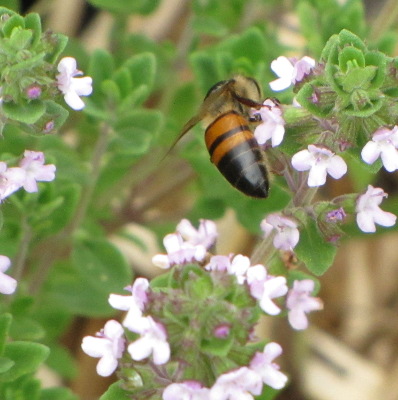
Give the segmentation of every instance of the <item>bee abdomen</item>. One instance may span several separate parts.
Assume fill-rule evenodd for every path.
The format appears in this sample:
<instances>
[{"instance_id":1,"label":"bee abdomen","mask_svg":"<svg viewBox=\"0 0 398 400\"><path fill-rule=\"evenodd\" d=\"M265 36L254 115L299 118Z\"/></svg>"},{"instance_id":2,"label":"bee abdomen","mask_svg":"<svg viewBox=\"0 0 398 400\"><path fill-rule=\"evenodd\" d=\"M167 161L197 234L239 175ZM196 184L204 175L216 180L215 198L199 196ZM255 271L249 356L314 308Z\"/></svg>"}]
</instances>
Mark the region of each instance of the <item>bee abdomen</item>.
<instances>
[{"instance_id":1,"label":"bee abdomen","mask_svg":"<svg viewBox=\"0 0 398 400\"><path fill-rule=\"evenodd\" d=\"M205 138L207 147L211 156L211 160L217 167L223 175L232 185L245 194L253 197L264 198L268 196L269 183L263 155L249 127L245 118L235 111L230 111L219 116L206 130Z\"/></svg>"}]
</instances>

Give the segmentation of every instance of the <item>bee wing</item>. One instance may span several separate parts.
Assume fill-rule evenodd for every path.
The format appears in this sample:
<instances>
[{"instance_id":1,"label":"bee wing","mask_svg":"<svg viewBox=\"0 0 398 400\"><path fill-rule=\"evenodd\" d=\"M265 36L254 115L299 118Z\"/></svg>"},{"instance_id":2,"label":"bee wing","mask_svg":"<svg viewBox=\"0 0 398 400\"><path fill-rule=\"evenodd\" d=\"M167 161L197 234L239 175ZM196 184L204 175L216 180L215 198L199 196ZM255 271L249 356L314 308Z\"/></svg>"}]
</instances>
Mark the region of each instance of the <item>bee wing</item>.
<instances>
[{"instance_id":1,"label":"bee wing","mask_svg":"<svg viewBox=\"0 0 398 400\"><path fill-rule=\"evenodd\" d=\"M187 133L199 122L206 116L210 107L216 99L226 94L224 93L231 90L228 84L226 84L214 91L207 95L200 108L198 114L193 117L185 124L180 133L178 137L176 138L164 157L168 156L182 137Z\"/></svg>"}]
</instances>

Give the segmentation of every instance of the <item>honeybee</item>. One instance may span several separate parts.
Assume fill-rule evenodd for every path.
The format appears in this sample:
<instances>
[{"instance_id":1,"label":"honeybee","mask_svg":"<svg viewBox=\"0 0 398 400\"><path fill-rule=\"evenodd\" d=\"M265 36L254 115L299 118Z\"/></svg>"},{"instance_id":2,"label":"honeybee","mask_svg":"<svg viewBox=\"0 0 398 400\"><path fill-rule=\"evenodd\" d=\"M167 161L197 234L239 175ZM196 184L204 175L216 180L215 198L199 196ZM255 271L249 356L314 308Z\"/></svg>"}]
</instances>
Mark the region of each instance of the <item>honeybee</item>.
<instances>
[{"instance_id":1,"label":"honeybee","mask_svg":"<svg viewBox=\"0 0 398 400\"><path fill-rule=\"evenodd\" d=\"M253 78L237 75L231 79L219 82L210 88L197 114L185 124L176 142L200 121L206 126L205 135L205 142L212 162L231 185L246 195L257 198L264 198L268 197L269 181L263 152L258 144L249 125L249 121L255 120L250 114L250 108L261 108L261 92L258 84Z\"/></svg>"}]
</instances>

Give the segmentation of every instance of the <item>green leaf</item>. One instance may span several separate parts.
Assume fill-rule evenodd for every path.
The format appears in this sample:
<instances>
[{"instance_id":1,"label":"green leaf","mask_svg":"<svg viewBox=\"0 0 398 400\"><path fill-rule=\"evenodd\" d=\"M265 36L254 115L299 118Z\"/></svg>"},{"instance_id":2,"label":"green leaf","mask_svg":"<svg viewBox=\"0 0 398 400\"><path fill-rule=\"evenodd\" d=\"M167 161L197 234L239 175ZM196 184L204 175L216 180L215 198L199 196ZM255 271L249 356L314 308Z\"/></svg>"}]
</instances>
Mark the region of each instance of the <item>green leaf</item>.
<instances>
[{"instance_id":1,"label":"green leaf","mask_svg":"<svg viewBox=\"0 0 398 400\"><path fill-rule=\"evenodd\" d=\"M12 317L11 314L6 313L8 314L4 314L0 315L0 355L2 355L4 350L4 347L7 341L9 329L12 321Z\"/></svg>"},{"instance_id":2,"label":"green leaf","mask_svg":"<svg viewBox=\"0 0 398 400\"><path fill-rule=\"evenodd\" d=\"M77 269L85 280L91 281L92 286L98 290L110 293L121 289L131 282L132 277L131 270L126 261L118 249L110 242L104 239L84 239L75 243L72 255L72 259Z\"/></svg>"},{"instance_id":3,"label":"green leaf","mask_svg":"<svg viewBox=\"0 0 398 400\"><path fill-rule=\"evenodd\" d=\"M41 339L45 336L45 331L39 323L33 319L27 316L14 316L11 327L10 332L10 336L12 336L14 340L26 340L35 341Z\"/></svg>"},{"instance_id":4,"label":"green leaf","mask_svg":"<svg viewBox=\"0 0 398 400\"><path fill-rule=\"evenodd\" d=\"M126 68L121 68L113 75L113 79L117 85L119 89L122 98L123 98L130 94L133 89L133 84L131 76L129 70Z\"/></svg>"},{"instance_id":5,"label":"green leaf","mask_svg":"<svg viewBox=\"0 0 398 400\"><path fill-rule=\"evenodd\" d=\"M68 350L68 349L64 347L57 344L50 345L51 351L49 357L46 362L46 365L57 373L63 378L70 380L75 378L78 374L78 370L75 359Z\"/></svg>"},{"instance_id":6,"label":"green leaf","mask_svg":"<svg viewBox=\"0 0 398 400\"><path fill-rule=\"evenodd\" d=\"M213 56L208 53L204 52L193 53L190 57L190 61L196 77L197 81L202 93L204 94L216 83L225 78L219 76L218 70Z\"/></svg>"},{"instance_id":7,"label":"green leaf","mask_svg":"<svg viewBox=\"0 0 398 400\"><path fill-rule=\"evenodd\" d=\"M203 339L200 345L200 350L204 352L215 356L222 357L226 357L230 351L234 343L233 336L231 334L229 338L223 339L214 338L208 339Z\"/></svg>"},{"instance_id":8,"label":"green leaf","mask_svg":"<svg viewBox=\"0 0 398 400\"><path fill-rule=\"evenodd\" d=\"M90 58L89 63L87 74L92 77L93 81L93 96L97 92L101 84L104 80L111 79L112 74L114 69L114 61L112 56L106 51L102 49L98 49L93 52Z\"/></svg>"},{"instance_id":9,"label":"green leaf","mask_svg":"<svg viewBox=\"0 0 398 400\"><path fill-rule=\"evenodd\" d=\"M114 128L118 135L114 140L110 146L110 148L121 154L141 155L147 152L154 138L161 128L163 121L163 116L159 111L151 110L137 110L131 112L127 117L120 119Z\"/></svg>"},{"instance_id":10,"label":"green leaf","mask_svg":"<svg viewBox=\"0 0 398 400\"><path fill-rule=\"evenodd\" d=\"M31 30L27 30L17 27L15 28L14 28L11 34L9 42L12 47L17 51L21 50L25 50L31 43L32 37L33 37L33 33Z\"/></svg>"},{"instance_id":11,"label":"green leaf","mask_svg":"<svg viewBox=\"0 0 398 400\"><path fill-rule=\"evenodd\" d=\"M313 219L307 219L304 227L300 231L300 239L298 244L295 248L295 252L298 258L305 263L308 269L315 275L319 276L325 273L330 266L332 265L337 249L334 245L325 241L322 235L319 231L315 222Z\"/></svg>"},{"instance_id":12,"label":"green leaf","mask_svg":"<svg viewBox=\"0 0 398 400\"><path fill-rule=\"evenodd\" d=\"M29 13L25 18L25 28L27 29L31 29L33 33L32 44L32 46L35 46L39 41L41 37L42 31L41 24L41 20L39 14L35 13Z\"/></svg>"},{"instance_id":13,"label":"green leaf","mask_svg":"<svg viewBox=\"0 0 398 400\"><path fill-rule=\"evenodd\" d=\"M17 14L15 14L7 20L5 22L2 29L3 33L5 37L10 37L13 33L14 28L22 28L22 30L25 26L25 21L23 17Z\"/></svg>"},{"instance_id":14,"label":"green leaf","mask_svg":"<svg viewBox=\"0 0 398 400\"><path fill-rule=\"evenodd\" d=\"M32 124L36 122L45 112L46 108L45 104L39 100L34 100L29 102L21 102L21 104L17 104L13 102L4 102L2 108L5 116L10 119L20 122L28 124Z\"/></svg>"},{"instance_id":15,"label":"green leaf","mask_svg":"<svg viewBox=\"0 0 398 400\"><path fill-rule=\"evenodd\" d=\"M4 356L12 360L16 364L9 370L0 376L0 382L6 382L15 380L23 375L35 372L40 364L48 357L49 351L48 347L37 343L16 341L11 343L7 343L5 347Z\"/></svg>"},{"instance_id":16,"label":"green leaf","mask_svg":"<svg viewBox=\"0 0 398 400\"><path fill-rule=\"evenodd\" d=\"M131 400L131 396L121 387L123 381L119 381L112 384L105 393L101 396L99 400Z\"/></svg>"},{"instance_id":17,"label":"green leaf","mask_svg":"<svg viewBox=\"0 0 398 400\"><path fill-rule=\"evenodd\" d=\"M2 3L4 7L0 7L0 15L2 15L6 12L4 11L9 11L6 13L10 15L12 11L7 9L11 9L15 11L19 11L20 7L20 1L18 0L2 0L1 4Z\"/></svg>"},{"instance_id":18,"label":"green leaf","mask_svg":"<svg viewBox=\"0 0 398 400\"><path fill-rule=\"evenodd\" d=\"M51 36L52 42L54 42L53 48L52 52L50 52L46 55L46 59L49 63L54 64L60 55L64 50L68 42L68 37L65 35L61 34L57 33L59 34L52 34Z\"/></svg>"},{"instance_id":19,"label":"green leaf","mask_svg":"<svg viewBox=\"0 0 398 400\"><path fill-rule=\"evenodd\" d=\"M137 108L145 102L148 98L150 94L150 88L144 84L137 87L130 92L118 105L118 113L121 114L130 113L131 110Z\"/></svg>"},{"instance_id":20,"label":"green leaf","mask_svg":"<svg viewBox=\"0 0 398 400\"><path fill-rule=\"evenodd\" d=\"M46 214L47 216L44 221L39 219L35 221L35 227L40 233L45 235L54 234L67 225L70 221L75 212L80 195L80 186L72 182L65 182L57 192L58 196L50 202L42 205L42 214L39 209L37 214L41 214L42 218Z\"/></svg>"},{"instance_id":21,"label":"green leaf","mask_svg":"<svg viewBox=\"0 0 398 400\"><path fill-rule=\"evenodd\" d=\"M155 78L157 64L155 54L148 52L143 53L139 54L132 57L124 63L124 66L127 67L130 73L134 86L147 85L151 89L153 85Z\"/></svg>"},{"instance_id":22,"label":"green leaf","mask_svg":"<svg viewBox=\"0 0 398 400\"><path fill-rule=\"evenodd\" d=\"M0 357L0 374L2 374L6 372L12 368L15 364L16 363L8 358L2 357Z\"/></svg>"},{"instance_id":23,"label":"green leaf","mask_svg":"<svg viewBox=\"0 0 398 400\"><path fill-rule=\"evenodd\" d=\"M112 80L108 79L110 80L106 80L102 81L101 86L101 92L106 96L107 100L107 102L113 105L118 103L120 101L121 95L120 90L117 84L117 83Z\"/></svg>"},{"instance_id":24,"label":"green leaf","mask_svg":"<svg viewBox=\"0 0 398 400\"><path fill-rule=\"evenodd\" d=\"M81 274L80 270L86 267L80 264L78 271L74 265L59 262L57 263L45 289L43 296L46 302L51 305L54 309L58 309L71 314L76 314L97 317L108 317L113 315L114 311L109 305L108 301L109 293L105 285L98 290L98 285L93 287L94 279L87 280Z\"/></svg>"},{"instance_id":25,"label":"green leaf","mask_svg":"<svg viewBox=\"0 0 398 400\"><path fill-rule=\"evenodd\" d=\"M61 388L55 387L54 388L50 388L42 389L40 395L39 400L78 400L78 397L69 390L71 389L60 387Z\"/></svg>"},{"instance_id":26,"label":"green leaf","mask_svg":"<svg viewBox=\"0 0 398 400\"><path fill-rule=\"evenodd\" d=\"M136 0L132 1L120 0L89 0L89 2L95 6L100 8L114 13L123 15L135 13L148 14L155 10L159 4L159 0Z\"/></svg>"},{"instance_id":27,"label":"green leaf","mask_svg":"<svg viewBox=\"0 0 398 400\"><path fill-rule=\"evenodd\" d=\"M45 103L46 109L46 113L44 117L46 118L46 122L54 121L54 126L53 130L59 130L63 125L67 119L69 115L69 111L65 108L54 101L50 100L47 100L43 103ZM49 132L44 132L47 133L51 133Z\"/></svg>"}]
</instances>

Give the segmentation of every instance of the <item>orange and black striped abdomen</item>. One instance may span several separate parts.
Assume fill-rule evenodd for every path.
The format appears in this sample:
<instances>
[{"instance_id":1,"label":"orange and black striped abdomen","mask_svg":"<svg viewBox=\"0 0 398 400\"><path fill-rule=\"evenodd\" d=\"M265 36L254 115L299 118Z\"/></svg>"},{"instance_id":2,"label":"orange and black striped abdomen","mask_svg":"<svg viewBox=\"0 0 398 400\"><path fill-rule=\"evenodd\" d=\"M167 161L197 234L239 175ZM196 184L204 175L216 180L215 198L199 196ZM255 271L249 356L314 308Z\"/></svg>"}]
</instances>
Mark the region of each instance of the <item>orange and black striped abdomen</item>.
<instances>
[{"instance_id":1,"label":"orange and black striped abdomen","mask_svg":"<svg viewBox=\"0 0 398 400\"><path fill-rule=\"evenodd\" d=\"M207 128L205 134L206 145L210 154L212 161L227 180L235 187L246 195L259 198L266 198L268 194L269 185L267 172L262 152L253 134L248 125L248 121L241 115L233 110L218 116Z\"/></svg>"}]
</instances>

